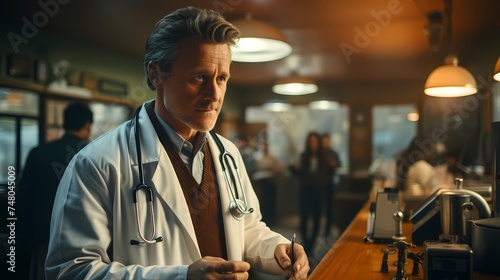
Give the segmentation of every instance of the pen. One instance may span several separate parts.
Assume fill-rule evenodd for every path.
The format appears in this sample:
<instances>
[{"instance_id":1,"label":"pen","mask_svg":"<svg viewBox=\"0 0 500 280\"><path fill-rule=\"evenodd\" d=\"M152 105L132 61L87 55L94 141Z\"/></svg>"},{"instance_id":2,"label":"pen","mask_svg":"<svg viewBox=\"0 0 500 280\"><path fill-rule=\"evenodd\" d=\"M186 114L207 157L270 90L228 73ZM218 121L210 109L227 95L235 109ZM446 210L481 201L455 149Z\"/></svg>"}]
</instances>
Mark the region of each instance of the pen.
<instances>
[{"instance_id":1,"label":"pen","mask_svg":"<svg viewBox=\"0 0 500 280\"><path fill-rule=\"evenodd\" d=\"M294 270L293 266L295 262L294 247L295 242L296 234L294 233L291 239L290 255L291 261L291 265L292 271Z\"/></svg>"}]
</instances>

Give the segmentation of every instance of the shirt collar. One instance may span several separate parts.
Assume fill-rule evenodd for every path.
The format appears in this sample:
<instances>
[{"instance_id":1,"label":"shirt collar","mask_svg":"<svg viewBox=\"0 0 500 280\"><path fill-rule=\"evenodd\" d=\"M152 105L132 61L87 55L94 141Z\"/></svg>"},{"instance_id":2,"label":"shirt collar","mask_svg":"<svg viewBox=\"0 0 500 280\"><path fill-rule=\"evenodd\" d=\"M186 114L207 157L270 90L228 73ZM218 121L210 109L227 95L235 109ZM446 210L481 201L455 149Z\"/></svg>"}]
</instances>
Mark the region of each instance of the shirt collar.
<instances>
[{"instance_id":1,"label":"shirt collar","mask_svg":"<svg viewBox=\"0 0 500 280\"><path fill-rule=\"evenodd\" d=\"M206 132L196 132L199 134L198 137L195 137L195 143L191 143L180 136L177 132L173 130L171 126L165 122L155 110L153 110L157 117L162 127L165 131L170 141L171 141L178 152L181 153L182 149L186 149L194 155L202 149L207 141Z\"/></svg>"}]
</instances>

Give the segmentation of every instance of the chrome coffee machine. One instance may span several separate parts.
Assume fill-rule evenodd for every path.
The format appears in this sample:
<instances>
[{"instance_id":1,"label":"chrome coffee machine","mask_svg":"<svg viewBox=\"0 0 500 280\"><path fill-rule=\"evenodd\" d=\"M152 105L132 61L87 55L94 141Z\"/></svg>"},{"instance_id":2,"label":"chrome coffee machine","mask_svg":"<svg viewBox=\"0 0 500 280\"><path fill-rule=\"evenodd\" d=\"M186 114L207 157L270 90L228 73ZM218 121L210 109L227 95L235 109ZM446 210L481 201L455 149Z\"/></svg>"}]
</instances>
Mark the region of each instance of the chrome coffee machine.
<instances>
[{"instance_id":1,"label":"chrome coffee machine","mask_svg":"<svg viewBox=\"0 0 500 280\"><path fill-rule=\"evenodd\" d=\"M461 243L466 243L468 231L467 227L468 221L471 217L467 215L467 210L462 207L468 208L471 204L464 205L462 203L471 202L477 209L479 219L491 218L491 210L488 204L484 198L476 192L461 188L462 186L462 179L455 179L456 189L438 189L412 213L410 220L413 224L412 238L412 242L416 244L423 244L424 241L429 240L438 241L440 237L444 238L448 241L455 241ZM451 238L456 240L448 240Z\"/></svg>"},{"instance_id":2,"label":"chrome coffee machine","mask_svg":"<svg viewBox=\"0 0 500 280\"><path fill-rule=\"evenodd\" d=\"M468 244L471 238L471 233L470 226L472 217L471 214L473 207L477 207L479 218L487 218L491 216L491 210L485 199L480 195L475 192L461 188L462 180L457 178L456 183L457 189L443 189L436 191L410 219L414 224L412 236L412 242L423 242L425 254L424 261L424 280L443 279L459 279L468 280L472 279L473 272L474 258L473 250Z\"/></svg>"},{"instance_id":3,"label":"chrome coffee machine","mask_svg":"<svg viewBox=\"0 0 500 280\"><path fill-rule=\"evenodd\" d=\"M443 242L460 243L462 244L469 243L470 237L470 230L469 223L471 220L471 214L474 204L471 200L471 195L466 193L456 192L443 192L439 195L440 205L441 233L439 236L439 240Z\"/></svg>"}]
</instances>

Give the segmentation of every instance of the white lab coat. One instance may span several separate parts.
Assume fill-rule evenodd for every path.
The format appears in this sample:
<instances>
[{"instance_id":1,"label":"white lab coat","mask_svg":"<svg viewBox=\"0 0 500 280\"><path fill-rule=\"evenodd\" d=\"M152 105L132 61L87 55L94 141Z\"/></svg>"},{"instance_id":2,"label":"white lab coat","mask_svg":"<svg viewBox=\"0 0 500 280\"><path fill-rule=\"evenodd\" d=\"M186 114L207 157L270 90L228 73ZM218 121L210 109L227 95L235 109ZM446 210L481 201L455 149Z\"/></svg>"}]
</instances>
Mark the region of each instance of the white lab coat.
<instances>
[{"instance_id":1,"label":"white lab coat","mask_svg":"<svg viewBox=\"0 0 500 280\"><path fill-rule=\"evenodd\" d=\"M163 236L163 242L147 245L130 245L130 239L139 240L134 206L132 202L132 190L139 182L137 158L132 122L127 122L92 142L72 159L61 181L55 200L52 217L49 250L46 262L46 275L48 279L186 279L188 265L201 258L187 203L168 155L161 144L145 110L146 103L139 113L140 135L145 181L156 193L155 202L156 236ZM254 269L275 274L284 274L274 257L274 248L281 243L290 243L283 236L270 230L261 220L259 204L246 172L241 156L235 145L226 139L221 138L225 148L234 156L239 167L248 203L255 211L240 221L235 220L229 212L230 194L227 189L219 158L219 150L211 136L207 135L216 173L222 209L228 260L246 260ZM152 226L149 219L148 208L144 192L140 190L138 197L142 228L146 237L150 236Z\"/></svg>"}]
</instances>

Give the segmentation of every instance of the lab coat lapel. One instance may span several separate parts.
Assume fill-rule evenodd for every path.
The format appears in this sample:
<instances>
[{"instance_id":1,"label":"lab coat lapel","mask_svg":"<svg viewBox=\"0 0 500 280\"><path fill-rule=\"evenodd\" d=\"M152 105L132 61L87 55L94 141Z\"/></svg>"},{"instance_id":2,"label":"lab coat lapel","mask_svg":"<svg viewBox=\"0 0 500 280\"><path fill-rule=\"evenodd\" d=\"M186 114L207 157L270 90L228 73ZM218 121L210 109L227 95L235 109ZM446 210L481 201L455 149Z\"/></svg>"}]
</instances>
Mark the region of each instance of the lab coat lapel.
<instances>
[{"instance_id":1,"label":"lab coat lapel","mask_svg":"<svg viewBox=\"0 0 500 280\"><path fill-rule=\"evenodd\" d=\"M181 187L172 164L165 150L162 148L160 150L158 167L155 172L152 178L152 182L156 189L160 200L163 200L170 209L177 217L177 219L185 229L194 245L198 250L199 257L201 257L193 224L191 219L190 212Z\"/></svg>"},{"instance_id":2,"label":"lab coat lapel","mask_svg":"<svg viewBox=\"0 0 500 280\"><path fill-rule=\"evenodd\" d=\"M199 257L201 257L193 225L191 220L190 213L174 169L168 155L160 142L152 124L147 114L145 107L150 104L145 103L142 108L139 114L140 130L140 136L142 155L142 162L144 165L144 174L146 182L156 191L157 200L155 204L155 209L160 209L169 210L159 204L165 204L177 217L177 219L185 229L194 245L198 250ZM129 138L130 142L131 155L134 155L133 162L137 165L137 159L135 149L134 129L130 131L131 137ZM165 224L164 220L161 224ZM152 180L149 182L148 178Z\"/></svg>"},{"instance_id":3,"label":"lab coat lapel","mask_svg":"<svg viewBox=\"0 0 500 280\"><path fill-rule=\"evenodd\" d=\"M216 174L220 196L221 206L223 218L228 259L231 260L242 260L243 256L244 240L242 240L243 232L243 226L244 220L238 221L233 218L229 210L229 206L231 199L231 197L226 184L220 161L220 154L221 152L218 148L211 135L207 133L209 136L209 142L212 159L216 169Z\"/></svg>"}]
</instances>

